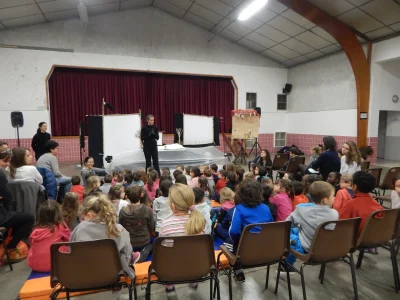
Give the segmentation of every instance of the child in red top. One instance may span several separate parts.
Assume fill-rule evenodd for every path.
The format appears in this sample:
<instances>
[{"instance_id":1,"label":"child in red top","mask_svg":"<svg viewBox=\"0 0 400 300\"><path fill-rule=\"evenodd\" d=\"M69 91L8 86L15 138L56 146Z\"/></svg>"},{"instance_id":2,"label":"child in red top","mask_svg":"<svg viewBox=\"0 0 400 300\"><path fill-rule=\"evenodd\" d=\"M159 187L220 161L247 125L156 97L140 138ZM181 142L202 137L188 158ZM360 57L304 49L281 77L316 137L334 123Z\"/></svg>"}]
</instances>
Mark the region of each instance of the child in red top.
<instances>
[{"instance_id":1,"label":"child in red top","mask_svg":"<svg viewBox=\"0 0 400 300\"><path fill-rule=\"evenodd\" d=\"M29 237L31 246L28 253L27 263L32 270L40 272L50 272L51 268L50 251L50 247L53 243L68 242L70 238L71 232L67 225L64 223L60 205L57 201L51 200L46 200L41 206L38 215L38 221L37 225Z\"/></svg>"},{"instance_id":2,"label":"child in red top","mask_svg":"<svg viewBox=\"0 0 400 300\"><path fill-rule=\"evenodd\" d=\"M297 205L304 203L309 203L309 201L307 197L303 194L303 187L301 182L295 181L291 181L289 185L289 195L292 201L292 207L293 211L295 210Z\"/></svg>"},{"instance_id":3,"label":"child in red top","mask_svg":"<svg viewBox=\"0 0 400 300\"><path fill-rule=\"evenodd\" d=\"M349 201L353 198L354 194L354 191L352 190L353 176L352 174L344 174L341 178L340 183L340 187L341 189L337 192L333 206L333 209L337 210L340 214L340 212L344 206L345 207Z\"/></svg>"},{"instance_id":4,"label":"child in red top","mask_svg":"<svg viewBox=\"0 0 400 300\"><path fill-rule=\"evenodd\" d=\"M70 192L76 193L78 196L78 200L81 204L83 201L84 195L84 191L85 187L80 184L81 181L79 177L77 176L73 176L71 179L72 186Z\"/></svg>"},{"instance_id":5,"label":"child in red top","mask_svg":"<svg viewBox=\"0 0 400 300\"><path fill-rule=\"evenodd\" d=\"M292 204L290 199L288 195L288 192L290 188L289 185L289 181L285 179L280 179L275 183L274 188L275 196L273 196L269 201L277 206L277 210L276 221L285 221L292 212Z\"/></svg>"},{"instance_id":6,"label":"child in red top","mask_svg":"<svg viewBox=\"0 0 400 300\"><path fill-rule=\"evenodd\" d=\"M363 171L359 171L353 174L353 182L352 187L355 193L354 199L348 201L347 205L342 208L339 214L339 219L346 219L358 217L361 217L362 219L359 230L359 234L362 231L364 224L372 212L385 209L375 201L369 194L376 186L376 181L374 177L370 174Z\"/></svg>"},{"instance_id":7,"label":"child in red top","mask_svg":"<svg viewBox=\"0 0 400 300\"><path fill-rule=\"evenodd\" d=\"M218 194L219 195L220 195L221 189L225 187L226 187L227 181L226 176L227 178L227 171L225 170L221 170L219 173L218 178L219 178L215 186L216 190Z\"/></svg>"},{"instance_id":8,"label":"child in red top","mask_svg":"<svg viewBox=\"0 0 400 300\"><path fill-rule=\"evenodd\" d=\"M151 202L152 203L156 197L156 193L159 188L159 183L157 183L158 175L157 171L154 170L149 172L148 177L147 183L144 186L144 190L147 192L149 199Z\"/></svg>"}]
</instances>

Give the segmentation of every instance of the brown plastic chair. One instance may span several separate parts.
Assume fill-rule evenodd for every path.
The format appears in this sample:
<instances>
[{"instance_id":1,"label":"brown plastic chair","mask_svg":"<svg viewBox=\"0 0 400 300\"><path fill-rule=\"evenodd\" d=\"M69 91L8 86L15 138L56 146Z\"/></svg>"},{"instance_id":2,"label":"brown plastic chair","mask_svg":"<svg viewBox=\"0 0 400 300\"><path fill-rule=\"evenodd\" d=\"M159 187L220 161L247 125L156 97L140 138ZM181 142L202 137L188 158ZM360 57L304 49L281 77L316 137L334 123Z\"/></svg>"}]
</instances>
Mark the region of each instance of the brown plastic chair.
<instances>
[{"instance_id":1,"label":"brown plastic chair","mask_svg":"<svg viewBox=\"0 0 400 300\"><path fill-rule=\"evenodd\" d=\"M303 156L298 156L290 159L286 170L284 171L278 170L278 172L276 178L277 179L280 174L282 178L285 173L289 173L296 174L297 172L299 164L300 165L304 165L305 161L305 157Z\"/></svg>"},{"instance_id":2,"label":"brown plastic chair","mask_svg":"<svg viewBox=\"0 0 400 300\"><path fill-rule=\"evenodd\" d=\"M277 171L281 169L288 160L289 159L288 154L283 154L276 154L273 160L272 166L267 166L266 168L269 174L270 178L273 178L273 171Z\"/></svg>"},{"instance_id":3,"label":"brown plastic chair","mask_svg":"<svg viewBox=\"0 0 400 300\"><path fill-rule=\"evenodd\" d=\"M6 241L7 236L7 232L8 232L6 228L2 227L0 227L0 244L3 244L4 246L4 250L7 260L10 270L10 271L14 271L13 270L12 264L10 260L8 251Z\"/></svg>"},{"instance_id":4,"label":"brown plastic chair","mask_svg":"<svg viewBox=\"0 0 400 300\"><path fill-rule=\"evenodd\" d=\"M150 300L151 292L151 285L156 283L166 285L202 282L210 280L210 299L212 299L213 283L214 279L218 294L218 300L220 299L220 293L218 275L215 258L213 240L212 236L208 234L201 235L169 237L159 237L154 240L153 248L152 261L148 270L148 280L146 290L146 300Z\"/></svg>"},{"instance_id":5,"label":"brown plastic chair","mask_svg":"<svg viewBox=\"0 0 400 300\"><path fill-rule=\"evenodd\" d=\"M391 196L373 196L374 199L382 206L383 206L383 202L387 202L391 203Z\"/></svg>"},{"instance_id":6,"label":"brown plastic chair","mask_svg":"<svg viewBox=\"0 0 400 300\"><path fill-rule=\"evenodd\" d=\"M356 267L357 269L361 267L362 262L365 250L382 246L388 246L391 253L392 264L396 293L398 293L400 284L399 281L399 273L396 254L396 244L394 240L398 237L400 218L400 208L396 209L380 210L378 211L372 212L364 225L357 243L357 248L360 252Z\"/></svg>"},{"instance_id":7,"label":"brown plastic chair","mask_svg":"<svg viewBox=\"0 0 400 300\"><path fill-rule=\"evenodd\" d=\"M110 239L103 239L92 241L64 243L56 243L51 246L51 272L50 279L51 287L54 288L50 298L55 300L60 292L66 292L67 300L70 300L70 292L90 291L106 289L112 289L118 287L127 286L129 291L129 299L132 300L132 290L136 300L137 296L135 278L131 279L130 285L120 279L126 275L123 269L118 248L114 240Z\"/></svg>"},{"instance_id":8,"label":"brown plastic chair","mask_svg":"<svg viewBox=\"0 0 400 300\"><path fill-rule=\"evenodd\" d=\"M377 189L379 186L381 177L382 169L383 168L375 168L373 169L367 169L366 172L371 174L376 180L376 185L373 191L373 192L377 197L379 194Z\"/></svg>"},{"instance_id":9,"label":"brown plastic chair","mask_svg":"<svg viewBox=\"0 0 400 300\"><path fill-rule=\"evenodd\" d=\"M361 166L361 170L364 171L368 170L370 166L370 162L369 161L365 161L363 162L362 162Z\"/></svg>"},{"instance_id":10,"label":"brown plastic chair","mask_svg":"<svg viewBox=\"0 0 400 300\"><path fill-rule=\"evenodd\" d=\"M243 269L263 266L267 266L267 271L265 287L268 288L270 265L279 264L278 273L275 289L275 295L278 289L280 274L280 266L284 266L288 271L286 260L283 258L289 254L291 221L283 221L285 222L265 223L247 225L244 229L241 236L237 250L236 255L231 252L224 244L220 246L221 252L218 256L217 262L218 266L222 268L224 274L228 276L229 286L229 299L232 300L232 282L231 275L233 271L233 267L237 262ZM222 255L225 255L229 262L230 268L226 269L220 261ZM291 291L290 276L287 272L287 279L289 295L289 299L292 299Z\"/></svg>"},{"instance_id":11,"label":"brown plastic chair","mask_svg":"<svg viewBox=\"0 0 400 300\"><path fill-rule=\"evenodd\" d=\"M357 245L357 237L361 218L350 219L326 222L320 225L317 229L312 242L308 254L302 254L290 248L290 253L303 262L299 271L294 266L290 266L301 275L301 279L303 292L303 300L307 299L305 287L304 271L305 265L321 265L321 268L319 278L322 285L324 279L325 271L325 267L327 263L333 262L338 260L342 260L346 262L344 259L349 257L354 293L354 298L357 300L358 296L357 284L353 254Z\"/></svg>"},{"instance_id":12,"label":"brown plastic chair","mask_svg":"<svg viewBox=\"0 0 400 300\"><path fill-rule=\"evenodd\" d=\"M378 188L383 191L383 195L385 195L385 191L392 188L392 184L393 178L400 174L400 167L394 167L390 169L389 169L384 178L382 184L379 185ZM378 195L380 195L380 193L378 190Z\"/></svg>"}]
</instances>

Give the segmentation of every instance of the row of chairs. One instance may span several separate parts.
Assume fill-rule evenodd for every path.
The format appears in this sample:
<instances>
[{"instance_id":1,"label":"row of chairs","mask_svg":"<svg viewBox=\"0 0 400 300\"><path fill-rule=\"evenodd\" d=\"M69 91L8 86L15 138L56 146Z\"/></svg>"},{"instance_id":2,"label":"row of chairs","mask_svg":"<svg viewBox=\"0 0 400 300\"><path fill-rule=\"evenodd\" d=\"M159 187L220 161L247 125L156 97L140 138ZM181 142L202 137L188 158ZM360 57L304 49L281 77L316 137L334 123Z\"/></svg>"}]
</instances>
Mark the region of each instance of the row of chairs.
<instances>
[{"instance_id":1,"label":"row of chairs","mask_svg":"<svg viewBox=\"0 0 400 300\"><path fill-rule=\"evenodd\" d=\"M396 176L400 174L400 167L394 167L389 169L384 178L381 184L381 180L382 168L371 168L366 171L376 178L376 186L373 192L377 197L381 196L381 192L382 190L382 195L385 196L385 191L388 190L392 189L392 184L393 180Z\"/></svg>"},{"instance_id":2,"label":"row of chairs","mask_svg":"<svg viewBox=\"0 0 400 300\"><path fill-rule=\"evenodd\" d=\"M304 268L308 265L321 265L319 280L323 283L326 264L340 260L345 261L350 265L355 299L358 299L356 268L360 268L364 252L368 248L387 245L391 253L392 266L396 293L399 292L400 281L396 257L399 250L399 233L400 209L389 209L375 212L371 214L358 238L360 218L328 222L321 224L317 230L309 252L303 255L290 248L290 237L291 225L289 221L272 223L252 224L245 227L240 240L236 254L231 253L224 244L220 247L221 251L216 261L213 246L213 239L211 235L182 236L178 237L159 237L154 241L152 261L148 270L146 293L146 300L151 299L151 285L156 284L166 285L210 281L210 299L216 296L220 299L218 268L228 277L230 299L232 299L232 278L233 266L239 262L243 269L267 266L267 271L265 287L268 288L270 266L275 264L296 270L301 276L304 300L307 298L305 289ZM130 300L137 297L135 279L130 282L123 279L124 275L116 244L113 240L100 240L96 241L52 244L51 249L51 286L54 290L50 298L55 300L60 292L66 292L68 300L71 292L107 289L124 285L128 287ZM303 262L299 270L289 265L284 258L291 253ZM292 300L290 277L287 273L288 297ZM230 267L225 268L222 262L222 254L228 259ZM279 267L274 293L278 291L280 272ZM354 261L353 252L361 251L356 265ZM327 226L334 224L334 230L328 230Z\"/></svg>"}]
</instances>

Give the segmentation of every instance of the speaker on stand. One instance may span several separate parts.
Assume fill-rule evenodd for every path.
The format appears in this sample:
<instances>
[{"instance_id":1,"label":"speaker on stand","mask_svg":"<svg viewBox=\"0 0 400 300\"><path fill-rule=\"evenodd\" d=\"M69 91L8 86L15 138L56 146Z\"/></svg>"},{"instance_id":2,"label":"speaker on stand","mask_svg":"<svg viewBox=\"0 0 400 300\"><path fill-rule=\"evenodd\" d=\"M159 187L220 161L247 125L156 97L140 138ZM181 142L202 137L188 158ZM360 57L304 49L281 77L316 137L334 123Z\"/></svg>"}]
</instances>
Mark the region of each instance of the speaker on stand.
<instances>
[{"instance_id":1,"label":"speaker on stand","mask_svg":"<svg viewBox=\"0 0 400 300\"><path fill-rule=\"evenodd\" d=\"M12 112L11 113L11 123L13 128L16 128L17 132L18 147L20 147L20 141L19 132L19 128L24 126L24 120L22 112L18 111L14 111Z\"/></svg>"},{"instance_id":2,"label":"speaker on stand","mask_svg":"<svg viewBox=\"0 0 400 300\"><path fill-rule=\"evenodd\" d=\"M80 144L80 159L81 165L83 168L83 152L85 152L85 127L84 122L80 122L79 124L79 128Z\"/></svg>"}]
</instances>

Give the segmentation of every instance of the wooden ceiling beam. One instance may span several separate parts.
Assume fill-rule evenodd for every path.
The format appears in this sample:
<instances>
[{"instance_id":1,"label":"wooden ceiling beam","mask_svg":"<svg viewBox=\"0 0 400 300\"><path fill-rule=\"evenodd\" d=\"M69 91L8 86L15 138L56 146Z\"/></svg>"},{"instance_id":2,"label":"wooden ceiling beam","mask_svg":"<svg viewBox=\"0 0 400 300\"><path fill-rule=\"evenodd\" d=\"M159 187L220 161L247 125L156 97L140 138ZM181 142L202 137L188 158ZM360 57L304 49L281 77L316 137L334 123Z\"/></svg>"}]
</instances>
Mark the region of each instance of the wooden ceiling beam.
<instances>
[{"instance_id":1,"label":"wooden ceiling beam","mask_svg":"<svg viewBox=\"0 0 400 300\"><path fill-rule=\"evenodd\" d=\"M348 58L352 67L356 83L357 95L357 141L358 147L368 146L368 118L361 119L361 113L366 113L369 118L370 84L370 59L364 53L361 43L357 38L355 32L345 24L339 20L329 15L329 14L305 0L277 0L323 29L337 40L342 47Z\"/></svg>"}]
</instances>

